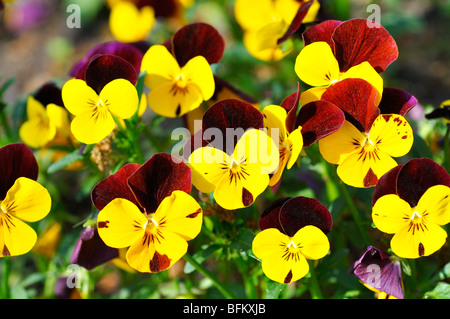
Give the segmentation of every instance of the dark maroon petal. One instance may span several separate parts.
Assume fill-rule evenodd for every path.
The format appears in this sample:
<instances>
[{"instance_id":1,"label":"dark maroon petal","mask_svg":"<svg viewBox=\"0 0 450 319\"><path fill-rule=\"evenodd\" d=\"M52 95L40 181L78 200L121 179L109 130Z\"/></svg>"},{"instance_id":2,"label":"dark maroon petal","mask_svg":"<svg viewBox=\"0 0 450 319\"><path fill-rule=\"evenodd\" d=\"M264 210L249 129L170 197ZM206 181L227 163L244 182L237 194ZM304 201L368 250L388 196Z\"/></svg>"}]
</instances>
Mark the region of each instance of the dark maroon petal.
<instances>
[{"instance_id":1,"label":"dark maroon petal","mask_svg":"<svg viewBox=\"0 0 450 319\"><path fill-rule=\"evenodd\" d=\"M359 260L355 262L350 272L354 274L359 280L369 286L396 298L403 300L404 296L401 273L401 267L400 262L392 262L389 255L374 247L370 246Z\"/></svg>"},{"instance_id":2,"label":"dark maroon petal","mask_svg":"<svg viewBox=\"0 0 450 319\"><path fill-rule=\"evenodd\" d=\"M174 15L177 11L177 4L175 0L163 0L165 1L157 0L138 0L135 5L139 8L146 7L144 6L149 6L153 7L155 13L155 17L170 17Z\"/></svg>"},{"instance_id":3,"label":"dark maroon petal","mask_svg":"<svg viewBox=\"0 0 450 319\"><path fill-rule=\"evenodd\" d=\"M343 111L331 102L319 100L319 101L310 102L302 107L297 115L295 127L302 126L301 132L303 137L303 144L305 148L313 144L319 140L337 131L345 121L345 116Z\"/></svg>"},{"instance_id":4,"label":"dark maroon petal","mask_svg":"<svg viewBox=\"0 0 450 319\"><path fill-rule=\"evenodd\" d=\"M382 98L378 106L380 110L381 114L398 114L404 116L415 106L416 106L418 102L416 98L407 92L403 90L395 88L383 88Z\"/></svg>"},{"instance_id":5,"label":"dark maroon petal","mask_svg":"<svg viewBox=\"0 0 450 319\"><path fill-rule=\"evenodd\" d=\"M385 195L392 194L397 194L397 180L398 174L403 165L398 165L390 170L381 177L376 184L373 194L372 201L373 206L377 200L381 197Z\"/></svg>"},{"instance_id":6,"label":"dark maroon petal","mask_svg":"<svg viewBox=\"0 0 450 319\"><path fill-rule=\"evenodd\" d=\"M77 290L75 284L76 277L74 276L62 276L57 279L54 290L55 297L59 299L71 299L71 298L76 290ZM69 282L74 286L68 285L68 281Z\"/></svg>"},{"instance_id":7,"label":"dark maroon petal","mask_svg":"<svg viewBox=\"0 0 450 319\"><path fill-rule=\"evenodd\" d=\"M299 103L301 91L300 83L298 83L296 92L292 93L288 97L284 98L280 105L282 107L287 111L287 116L285 122L286 129L288 133L290 133L295 130L298 125L296 127L296 121L299 105Z\"/></svg>"},{"instance_id":8,"label":"dark maroon petal","mask_svg":"<svg viewBox=\"0 0 450 319\"><path fill-rule=\"evenodd\" d=\"M70 71L70 75L76 77L76 78L85 80L85 71L91 61L101 55L114 55L123 58L133 66L138 75L140 72L141 62L144 54L149 45L145 41L133 43L124 43L116 41L110 41L108 42L102 43L95 46L90 50L88 52L85 57L80 60L76 63L74 65Z\"/></svg>"},{"instance_id":9,"label":"dark maroon petal","mask_svg":"<svg viewBox=\"0 0 450 319\"><path fill-rule=\"evenodd\" d=\"M174 190L180 190L190 194L191 188L191 170L184 162L180 161L175 162L170 154L164 153L159 153L154 155L148 160L128 178L128 184L141 207L145 209L147 213L151 213L155 212L162 200L171 194Z\"/></svg>"},{"instance_id":10,"label":"dark maroon petal","mask_svg":"<svg viewBox=\"0 0 450 319\"><path fill-rule=\"evenodd\" d=\"M313 1L308 1L310 2L306 2L302 3L297 12L293 20L285 33L281 38L277 40L277 44L281 44L282 43L288 39L298 30L302 23L304 18L308 12L310 8L313 3Z\"/></svg>"},{"instance_id":11,"label":"dark maroon petal","mask_svg":"<svg viewBox=\"0 0 450 319\"><path fill-rule=\"evenodd\" d=\"M326 234L331 231L332 225L332 218L330 213L326 207L324 206L316 199L299 196L300 197L295 197L288 200L282 205L279 215L280 222L285 234L291 237L294 236L297 231L303 227L310 225L316 226Z\"/></svg>"},{"instance_id":12,"label":"dark maroon petal","mask_svg":"<svg viewBox=\"0 0 450 319\"><path fill-rule=\"evenodd\" d=\"M180 66L184 65L191 59L196 56L202 56L211 64L219 62L223 56L225 45L224 39L216 29L210 25L205 23L193 23L185 26L178 30L172 37L172 52L176 58Z\"/></svg>"},{"instance_id":13,"label":"dark maroon petal","mask_svg":"<svg viewBox=\"0 0 450 319\"><path fill-rule=\"evenodd\" d=\"M287 200L291 199L291 197L285 197L277 199L270 204L263 212L259 220L259 226L260 230L271 228L275 228L284 233L284 231L280 223L279 216L280 211L282 206Z\"/></svg>"},{"instance_id":14,"label":"dark maroon petal","mask_svg":"<svg viewBox=\"0 0 450 319\"><path fill-rule=\"evenodd\" d=\"M210 107L205 113L202 120L202 125L203 139L205 140L213 146L231 154L234 150L235 145L239 139L247 129L254 128L259 129L264 127L264 119L262 113L252 105L246 102L234 99L227 99L219 102Z\"/></svg>"},{"instance_id":15,"label":"dark maroon petal","mask_svg":"<svg viewBox=\"0 0 450 319\"><path fill-rule=\"evenodd\" d=\"M52 103L62 107L64 106L64 104L62 100L61 89L55 83L49 82L47 83L46 83L38 89L38 91L34 94L34 98L41 103L44 107Z\"/></svg>"},{"instance_id":16,"label":"dark maroon petal","mask_svg":"<svg viewBox=\"0 0 450 319\"><path fill-rule=\"evenodd\" d=\"M71 263L76 264L90 270L110 260L119 256L118 249L112 248L106 245L102 240L98 234L98 231L93 227L86 227L81 234L75 245L73 253L71 257Z\"/></svg>"},{"instance_id":17,"label":"dark maroon petal","mask_svg":"<svg viewBox=\"0 0 450 319\"><path fill-rule=\"evenodd\" d=\"M436 185L445 185L450 187L450 176L445 168L430 159L424 158L413 159L404 164L398 174L397 181L397 195L401 198L409 203L411 207L415 207L421 197L426 191L429 188Z\"/></svg>"},{"instance_id":18,"label":"dark maroon petal","mask_svg":"<svg viewBox=\"0 0 450 319\"><path fill-rule=\"evenodd\" d=\"M123 198L128 200L139 206L133 193L129 187L127 183L127 179L141 166L137 164L130 163L123 166L120 170L99 182L93 189L91 192L91 198L92 202L98 210L102 210L109 202L116 198Z\"/></svg>"},{"instance_id":19,"label":"dark maroon petal","mask_svg":"<svg viewBox=\"0 0 450 319\"><path fill-rule=\"evenodd\" d=\"M19 177L25 177L37 181L39 169L38 164L31 149L22 143L13 143L0 148L0 200L4 199L8 191Z\"/></svg>"},{"instance_id":20,"label":"dark maroon petal","mask_svg":"<svg viewBox=\"0 0 450 319\"><path fill-rule=\"evenodd\" d=\"M87 85L94 89L99 94L105 85L116 79L122 78L130 81L134 85L136 84L138 75L132 65L124 59L118 56L110 55L102 55L93 59L88 66L85 73L85 78Z\"/></svg>"},{"instance_id":21,"label":"dark maroon petal","mask_svg":"<svg viewBox=\"0 0 450 319\"><path fill-rule=\"evenodd\" d=\"M362 132L369 132L374 121L380 112L376 104L377 91L371 84L364 80L351 78L337 82L326 90L321 99L328 101L334 104L344 111L346 120L350 122Z\"/></svg>"},{"instance_id":22,"label":"dark maroon petal","mask_svg":"<svg viewBox=\"0 0 450 319\"><path fill-rule=\"evenodd\" d=\"M332 36L335 46L335 54L340 66L341 72L345 72L353 66L355 66L365 61L369 62L375 70L379 73L383 72L389 65L397 59L398 55L398 48L394 39L384 27L372 21L365 19L351 19L337 26ZM369 26L368 23L373 24L373 26Z\"/></svg>"},{"instance_id":23,"label":"dark maroon petal","mask_svg":"<svg viewBox=\"0 0 450 319\"><path fill-rule=\"evenodd\" d=\"M307 30L303 32L302 36L304 41L305 46L314 42L318 42L320 41L327 42L334 53L334 43L332 39L332 36L336 27L343 23L342 21L334 20L327 20L314 26L308 28Z\"/></svg>"}]
</instances>

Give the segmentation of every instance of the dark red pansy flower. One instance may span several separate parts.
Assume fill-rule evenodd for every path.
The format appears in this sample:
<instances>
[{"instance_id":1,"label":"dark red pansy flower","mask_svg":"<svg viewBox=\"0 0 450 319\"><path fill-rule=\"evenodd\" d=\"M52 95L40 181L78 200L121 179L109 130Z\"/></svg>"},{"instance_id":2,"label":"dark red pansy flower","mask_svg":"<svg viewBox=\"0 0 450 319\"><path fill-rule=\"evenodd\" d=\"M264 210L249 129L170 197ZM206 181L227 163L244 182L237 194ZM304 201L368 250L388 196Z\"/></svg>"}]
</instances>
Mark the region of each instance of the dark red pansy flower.
<instances>
[{"instance_id":1,"label":"dark red pansy flower","mask_svg":"<svg viewBox=\"0 0 450 319\"><path fill-rule=\"evenodd\" d=\"M365 19L351 19L344 22L333 20L323 22L306 30L303 34L305 45L318 41L323 41L329 44L339 64L341 72L345 72L352 67L357 65L365 61L369 62L374 69L379 73L383 72L389 65L397 59L398 55L398 48L394 39L384 27L372 21Z\"/></svg>"},{"instance_id":2,"label":"dark red pansy flower","mask_svg":"<svg viewBox=\"0 0 450 319\"><path fill-rule=\"evenodd\" d=\"M306 147L310 146L322 138L331 134L336 131L341 127L345 120L343 111L335 105L329 101L321 100L307 103L298 110L300 94L300 85L298 85L298 90L284 99L281 104L281 107L285 108L288 112L286 120L286 130L290 133L300 126L302 127L301 131L303 139L303 146Z\"/></svg>"},{"instance_id":3,"label":"dark red pansy flower","mask_svg":"<svg viewBox=\"0 0 450 319\"><path fill-rule=\"evenodd\" d=\"M379 198L388 194L396 194L402 199L409 203L410 207L415 207L424 193L431 187L437 185L444 185L450 187L450 176L445 169L445 168L428 158L419 158L409 160L407 163L397 166L386 173L378 182L374 190L372 201L374 205Z\"/></svg>"},{"instance_id":4,"label":"dark red pansy flower","mask_svg":"<svg viewBox=\"0 0 450 319\"><path fill-rule=\"evenodd\" d=\"M71 257L71 263L76 264L90 270L98 266L119 256L118 249L109 247L104 243L100 237L96 228L89 226L84 228L77 241L75 245L74 250Z\"/></svg>"},{"instance_id":5,"label":"dark red pansy flower","mask_svg":"<svg viewBox=\"0 0 450 319\"><path fill-rule=\"evenodd\" d=\"M294 18L283 36L277 40L277 44L280 44L284 42L290 38L300 27L304 19L313 3L313 1L309 1L307 2L302 2Z\"/></svg>"},{"instance_id":6,"label":"dark red pansy flower","mask_svg":"<svg viewBox=\"0 0 450 319\"><path fill-rule=\"evenodd\" d=\"M22 143L12 143L14 144L9 144L0 148L0 200L4 199L8 191L19 177L25 177L37 181L39 170L38 164L31 149Z\"/></svg>"},{"instance_id":7,"label":"dark red pansy flower","mask_svg":"<svg viewBox=\"0 0 450 319\"><path fill-rule=\"evenodd\" d=\"M355 262L350 270L361 282L372 288L385 293L389 296L392 296L399 299L403 299L404 295L400 262L391 260L390 255L370 245L362 256Z\"/></svg>"},{"instance_id":8,"label":"dark red pansy flower","mask_svg":"<svg viewBox=\"0 0 450 319\"><path fill-rule=\"evenodd\" d=\"M291 197L280 198L274 201L270 206L265 209L260 218L259 223L260 230L271 228L275 228L290 237L294 236L297 231L305 226L310 225L316 226L326 234L330 232L332 227L332 218L330 213L326 207L321 204L318 200L301 196L291 198Z\"/></svg>"},{"instance_id":9,"label":"dark red pansy flower","mask_svg":"<svg viewBox=\"0 0 450 319\"><path fill-rule=\"evenodd\" d=\"M381 114L398 114L404 116L414 107L416 106L418 102L416 98L409 93L403 90L396 88L390 88L384 87L382 97L379 105L378 106Z\"/></svg>"},{"instance_id":10,"label":"dark red pansy flower","mask_svg":"<svg viewBox=\"0 0 450 319\"><path fill-rule=\"evenodd\" d=\"M112 41L99 44L90 49L86 55L71 67L69 74L75 78L85 80L85 73L88 66L92 60L102 55L112 55L120 57L132 65L137 75L140 73L141 63L144 53L148 48L148 44L140 42L138 43L124 43L116 41Z\"/></svg>"},{"instance_id":11,"label":"dark red pansy flower","mask_svg":"<svg viewBox=\"0 0 450 319\"><path fill-rule=\"evenodd\" d=\"M190 169L187 165L180 161L175 162L170 154L163 153L159 153L154 155L142 165L134 164L127 164L114 174L99 182L94 188L91 193L91 198L93 203L98 210L102 210L109 202L116 198L123 198L130 201L147 213L151 213L155 212L161 201L175 190L180 190L189 194L191 190L191 173Z\"/></svg>"},{"instance_id":12,"label":"dark red pansy flower","mask_svg":"<svg viewBox=\"0 0 450 319\"><path fill-rule=\"evenodd\" d=\"M41 103L44 107L51 103L63 107L64 105L63 100L62 102L61 88L58 87L55 83L51 82L47 82L39 88L35 94L34 93L34 98Z\"/></svg>"}]
</instances>

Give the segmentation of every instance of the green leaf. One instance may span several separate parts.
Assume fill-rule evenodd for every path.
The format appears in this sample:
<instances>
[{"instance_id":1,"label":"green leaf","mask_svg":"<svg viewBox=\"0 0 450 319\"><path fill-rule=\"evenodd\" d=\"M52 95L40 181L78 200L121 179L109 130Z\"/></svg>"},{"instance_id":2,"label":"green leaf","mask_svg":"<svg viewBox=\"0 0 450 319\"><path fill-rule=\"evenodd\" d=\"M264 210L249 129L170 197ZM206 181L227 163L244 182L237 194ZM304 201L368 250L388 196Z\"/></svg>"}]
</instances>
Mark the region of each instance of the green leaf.
<instances>
[{"instance_id":1,"label":"green leaf","mask_svg":"<svg viewBox=\"0 0 450 319\"><path fill-rule=\"evenodd\" d=\"M65 168L71 164L79 160L81 160L85 157L81 154L79 154L78 150L73 151L75 152L70 153L63 157L58 161L53 163L48 167L47 172L50 174L54 173Z\"/></svg>"},{"instance_id":2,"label":"green leaf","mask_svg":"<svg viewBox=\"0 0 450 319\"><path fill-rule=\"evenodd\" d=\"M281 293L286 287L286 285L273 281L270 280L267 285L266 290L266 299L277 299Z\"/></svg>"},{"instance_id":3,"label":"green leaf","mask_svg":"<svg viewBox=\"0 0 450 319\"><path fill-rule=\"evenodd\" d=\"M439 282L433 290L425 293L424 298L427 299L450 299L450 284L443 282Z\"/></svg>"}]
</instances>

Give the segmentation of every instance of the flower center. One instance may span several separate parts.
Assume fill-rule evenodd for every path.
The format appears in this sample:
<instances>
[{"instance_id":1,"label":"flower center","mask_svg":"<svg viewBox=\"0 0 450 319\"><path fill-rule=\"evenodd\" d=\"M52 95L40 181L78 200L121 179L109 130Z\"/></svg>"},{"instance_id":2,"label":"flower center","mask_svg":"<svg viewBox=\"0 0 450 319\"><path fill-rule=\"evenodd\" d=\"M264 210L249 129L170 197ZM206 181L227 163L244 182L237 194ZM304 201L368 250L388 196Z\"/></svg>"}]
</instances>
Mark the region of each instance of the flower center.
<instances>
[{"instance_id":1,"label":"flower center","mask_svg":"<svg viewBox=\"0 0 450 319\"><path fill-rule=\"evenodd\" d=\"M293 249L297 249L298 248L294 241L292 239L291 241L287 246L288 249L291 249L291 246Z\"/></svg>"},{"instance_id":2,"label":"flower center","mask_svg":"<svg viewBox=\"0 0 450 319\"><path fill-rule=\"evenodd\" d=\"M187 86L188 82L183 73L180 73L175 79L177 87L181 89L183 89Z\"/></svg>"},{"instance_id":3,"label":"flower center","mask_svg":"<svg viewBox=\"0 0 450 319\"><path fill-rule=\"evenodd\" d=\"M230 168L233 173L237 172L237 171L239 168L239 163L233 158L231 161L229 168Z\"/></svg>"},{"instance_id":4,"label":"flower center","mask_svg":"<svg viewBox=\"0 0 450 319\"><path fill-rule=\"evenodd\" d=\"M365 132L363 134L365 138L364 143L363 141L362 145L364 148L367 147L372 147L376 144L369 139L369 134Z\"/></svg>"},{"instance_id":5,"label":"flower center","mask_svg":"<svg viewBox=\"0 0 450 319\"><path fill-rule=\"evenodd\" d=\"M147 229L150 230L154 228L159 226L158 222L153 218L153 214L151 214L147 216L147 222L144 224L143 229Z\"/></svg>"},{"instance_id":6,"label":"flower center","mask_svg":"<svg viewBox=\"0 0 450 319\"><path fill-rule=\"evenodd\" d=\"M2 214L6 214L7 212L3 207L2 202L4 202L0 200L0 217Z\"/></svg>"},{"instance_id":7,"label":"flower center","mask_svg":"<svg viewBox=\"0 0 450 319\"><path fill-rule=\"evenodd\" d=\"M422 215L420 215L420 213L416 211L415 210L410 218L410 220L417 223L421 221L422 217Z\"/></svg>"}]
</instances>

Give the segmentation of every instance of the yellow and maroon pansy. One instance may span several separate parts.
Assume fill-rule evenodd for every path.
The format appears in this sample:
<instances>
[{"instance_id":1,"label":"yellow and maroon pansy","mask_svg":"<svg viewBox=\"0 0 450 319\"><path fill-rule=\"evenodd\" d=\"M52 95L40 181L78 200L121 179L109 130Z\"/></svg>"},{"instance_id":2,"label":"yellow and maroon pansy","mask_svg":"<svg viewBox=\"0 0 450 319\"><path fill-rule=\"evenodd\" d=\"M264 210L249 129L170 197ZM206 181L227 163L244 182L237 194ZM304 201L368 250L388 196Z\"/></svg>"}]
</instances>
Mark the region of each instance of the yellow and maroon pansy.
<instances>
[{"instance_id":1,"label":"yellow and maroon pansy","mask_svg":"<svg viewBox=\"0 0 450 319\"><path fill-rule=\"evenodd\" d=\"M191 188L191 172L188 166L180 161L174 162L170 154L159 153L152 156L144 165L130 164L126 165L116 173L101 181L93 190L91 195L94 205L100 210L97 220L98 233L106 245L115 248L124 248L129 247L126 256L128 264L133 268L141 272L158 272L168 269L186 253L188 246L187 242L197 236L200 231L202 223L202 210L198 203L189 195Z\"/></svg>"},{"instance_id":2,"label":"yellow and maroon pansy","mask_svg":"<svg viewBox=\"0 0 450 319\"><path fill-rule=\"evenodd\" d=\"M326 234L330 232L332 227L332 219L329 210L315 199L300 196L292 198L288 197L277 199L262 213L259 223L260 231L253 240L252 249L256 257L262 260L262 268L265 275L273 281L286 284L297 281L305 276L309 271L309 265L307 260L317 260L326 256L330 249L330 245Z\"/></svg>"},{"instance_id":3,"label":"yellow and maroon pansy","mask_svg":"<svg viewBox=\"0 0 450 319\"><path fill-rule=\"evenodd\" d=\"M417 258L431 255L440 249L446 242L447 233L442 226L450 223L450 176L444 168L430 159L421 158L411 160L392 169L383 176L375 188L373 196L373 203L372 218L375 225L379 230L388 234L393 234L390 244L393 252L401 258Z\"/></svg>"},{"instance_id":4,"label":"yellow and maroon pansy","mask_svg":"<svg viewBox=\"0 0 450 319\"><path fill-rule=\"evenodd\" d=\"M13 143L0 148L0 253L0 257L21 255L30 251L35 245L37 238L36 232L26 222L35 222L41 220L50 212L51 206L51 197L47 190L40 184L36 182L38 175L38 165L31 150L25 144L19 143Z\"/></svg>"},{"instance_id":5,"label":"yellow and maroon pansy","mask_svg":"<svg viewBox=\"0 0 450 319\"><path fill-rule=\"evenodd\" d=\"M408 153L412 146L413 140L412 128L404 117L398 114L381 114L376 102L378 94L374 87L364 80L360 79L346 79L330 87L322 96L322 100L330 101L344 111L346 120L339 130L319 141L319 150L324 159L330 163L338 165L337 173L343 182L354 187L373 187L384 174L398 164L392 157L399 157Z\"/></svg>"}]
</instances>

